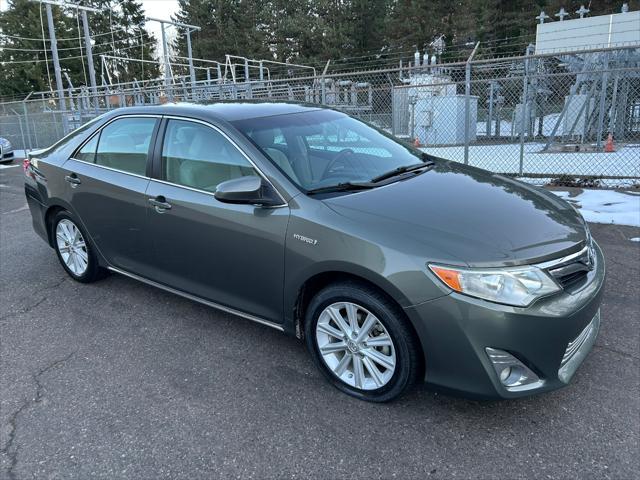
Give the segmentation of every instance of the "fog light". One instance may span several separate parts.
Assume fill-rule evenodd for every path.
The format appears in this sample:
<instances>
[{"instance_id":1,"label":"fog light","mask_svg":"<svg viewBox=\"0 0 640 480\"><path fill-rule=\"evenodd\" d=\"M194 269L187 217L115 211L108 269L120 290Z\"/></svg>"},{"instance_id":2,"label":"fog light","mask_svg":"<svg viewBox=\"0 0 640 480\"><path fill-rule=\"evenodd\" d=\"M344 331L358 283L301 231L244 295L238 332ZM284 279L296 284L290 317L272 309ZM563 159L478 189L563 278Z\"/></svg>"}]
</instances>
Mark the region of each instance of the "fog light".
<instances>
[{"instance_id":1,"label":"fog light","mask_svg":"<svg viewBox=\"0 0 640 480\"><path fill-rule=\"evenodd\" d=\"M535 373L511 354L505 351L493 348L487 347L486 352L502 385L509 391L519 391L533 389L542 386L543 382Z\"/></svg>"},{"instance_id":2,"label":"fog light","mask_svg":"<svg viewBox=\"0 0 640 480\"><path fill-rule=\"evenodd\" d=\"M503 384L504 384L506 380L507 380L511 373L511 367L507 367L503 369L500 374L500 379Z\"/></svg>"}]
</instances>

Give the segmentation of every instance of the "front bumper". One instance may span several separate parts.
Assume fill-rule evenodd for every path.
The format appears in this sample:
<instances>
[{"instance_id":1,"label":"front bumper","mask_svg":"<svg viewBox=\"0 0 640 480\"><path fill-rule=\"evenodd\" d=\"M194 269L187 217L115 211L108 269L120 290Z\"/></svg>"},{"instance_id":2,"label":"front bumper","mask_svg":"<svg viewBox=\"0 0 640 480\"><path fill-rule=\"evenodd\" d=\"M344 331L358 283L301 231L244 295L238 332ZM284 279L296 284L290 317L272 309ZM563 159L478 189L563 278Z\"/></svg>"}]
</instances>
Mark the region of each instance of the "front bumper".
<instances>
[{"instance_id":1,"label":"front bumper","mask_svg":"<svg viewBox=\"0 0 640 480\"><path fill-rule=\"evenodd\" d=\"M425 364L425 379L429 384L469 396L485 398L514 398L556 389L567 384L595 342L599 326L599 312L605 276L605 263L601 249L595 244L596 257L593 270L588 273L585 280L573 288L539 300L529 307L523 308L501 305L454 293L405 309L417 332L423 348ZM501 383L486 352L486 347L508 351L540 377L540 381L536 388L510 392Z\"/></svg>"}]
</instances>

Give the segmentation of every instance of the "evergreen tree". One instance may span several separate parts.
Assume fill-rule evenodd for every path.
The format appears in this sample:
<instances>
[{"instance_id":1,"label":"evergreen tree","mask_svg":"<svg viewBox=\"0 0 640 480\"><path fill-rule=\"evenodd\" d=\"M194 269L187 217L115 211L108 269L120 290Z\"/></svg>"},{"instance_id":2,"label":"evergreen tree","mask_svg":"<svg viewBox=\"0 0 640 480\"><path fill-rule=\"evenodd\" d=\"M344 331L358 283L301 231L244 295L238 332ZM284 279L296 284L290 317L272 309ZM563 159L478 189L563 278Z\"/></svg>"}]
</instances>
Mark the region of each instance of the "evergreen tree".
<instances>
[{"instance_id":1,"label":"evergreen tree","mask_svg":"<svg viewBox=\"0 0 640 480\"><path fill-rule=\"evenodd\" d=\"M27 0L9 0L8 9L0 13L0 96L23 96L31 91L56 90L45 5ZM101 83L101 65L100 54L106 54L153 61L155 52L155 40L144 28L144 15L141 4L136 0L90 0L82 4L105 9L103 13L88 13L91 37L94 41L93 54L97 80ZM89 74L85 55L82 23L77 10L53 6L52 10L64 88L69 88L68 76L74 86L88 85ZM127 81L154 78L158 76L157 63L143 64L139 62L122 61L117 64L111 63L110 73L113 81Z\"/></svg>"},{"instance_id":2,"label":"evergreen tree","mask_svg":"<svg viewBox=\"0 0 640 480\"><path fill-rule=\"evenodd\" d=\"M481 41L481 55L522 55L528 43L534 41L538 14L543 8L552 18L562 5L572 17L583 2L579 0L273 0L179 0L179 11L174 20L202 27L201 31L191 33L194 58L224 61L226 54L319 66L331 59L337 69L347 66L373 67L396 63L399 58L409 59L415 47L423 51L436 37L444 36L446 46L442 60L465 60L476 42ZM81 4L106 9L101 13L89 13L97 78L101 83L101 54L145 61L107 59L104 81L122 82L155 78L159 75L154 38L144 29L144 14L139 0L84 0ZM8 9L0 14L0 95L15 95L48 89L47 64L54 84L50 51L46 62L43 47L50 48L46 17L40 4L27 0L8 0ZM82 43L77 39L83 35L76 11L55 6L53 11L62 69L76 86L87 84L86 60ZM592 16L620 12L620 0L602 0L588 3ZM174 47L177 56L187 57L185 33L179 30ZM640 8L638 0L628 2L632 10ZM175 67L174 73L187 74L187 68ZM340 59L357 57L348 64ZM271 65L272 73L283 74ZM199 79L204 78L203 70L198 70ZM174 63L187 63L180 58ZM198 66L214 66L204 62Z\"/></svg>"},{"instance_id":3,"label":"evergreen tree","mask_svg":"<svg viewBox=\"0 0 640 480\"><path fill-rule=\"evenodd\" d=\"M0 14L0 95L7 96L19 95L34 90L38 91L49 90L49 84L44 53L44 49L50 48L46 15L44 6L27 0L9 0L9 8ZM53 7L54 22L57 26L56 35L62 39L57 43L60 50L61 63L66 67L69 60L64 59L77 55L78 50L65 50L71 46L63 38L72 36L71 30L72 26L67 16L60 9ZM55 82L51 63L50 65L50 78ZM44 26L44 43L42 39L41 19ZM48 57L51 61L51 55L49 50ZM55 83L51 87L55 89Z\"/></svg>"},{"instance_id":4,"label":"evergreen tree","mask_svg":"<svg viewBox=\"0 0 640 480\"><path fill-rule=\"evenodd\" d=\"M266 38L263 30L264 25L261 19L261 1L255 0L178 0L180 9L174 19L176 21L201 27L201 31L192 33L193 58L209 59L223 62L225 54L239 55L258 58L266 58L269 54ZM176 39L176 50L179 56L187 57L186 37L181 32Z\"/></svg>"}]
</instances>

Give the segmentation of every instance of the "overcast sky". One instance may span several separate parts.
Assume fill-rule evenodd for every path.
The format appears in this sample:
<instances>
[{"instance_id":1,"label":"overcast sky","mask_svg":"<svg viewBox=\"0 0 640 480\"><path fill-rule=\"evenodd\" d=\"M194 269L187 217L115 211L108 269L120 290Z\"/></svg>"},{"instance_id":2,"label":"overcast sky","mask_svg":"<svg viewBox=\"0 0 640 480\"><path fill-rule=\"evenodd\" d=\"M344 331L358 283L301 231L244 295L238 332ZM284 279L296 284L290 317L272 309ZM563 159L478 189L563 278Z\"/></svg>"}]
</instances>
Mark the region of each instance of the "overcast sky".
<instances>
[{"instance_id":1,"label":"overcast sky","mask_svg":"<svg viewBox=\"0 0 640 480\"><path fill-rule=\"evenodd\" d=\"M178 8L178 0L141 0L142 5L146 12L147 16L155 17L162 19L169 19L171 15L177 12Z\"/></svg>"},{"instance_id":2,"label":"overcast sky","mask_svg":"<svg viewBox=\"0 0 640 480\"><path fill-rule=\"evenodd\" d=\"M170 20L171 15L176 13L178 9L178 4L177 0L141 0L146 16L166 20ZM153 33L160 43L161 38L161 33L160 24L157 22L147 22L147 30ZM169 38L173 38L173 29L167 29L167 33L169 34ZM161 46L159 42L157 51L161 53Z\"/></svg>"}]
</instances>

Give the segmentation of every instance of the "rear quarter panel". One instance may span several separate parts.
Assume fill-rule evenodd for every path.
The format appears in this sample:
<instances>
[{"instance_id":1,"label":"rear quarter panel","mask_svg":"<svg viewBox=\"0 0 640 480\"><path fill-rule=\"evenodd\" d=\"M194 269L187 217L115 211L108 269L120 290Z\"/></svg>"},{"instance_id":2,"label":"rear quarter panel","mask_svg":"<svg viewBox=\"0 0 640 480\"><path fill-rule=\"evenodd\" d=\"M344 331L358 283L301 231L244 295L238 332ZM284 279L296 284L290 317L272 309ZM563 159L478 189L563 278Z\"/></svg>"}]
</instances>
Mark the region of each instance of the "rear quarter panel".
<instances>
[{"instance_id":1,"label":"rear quarter panel","mask_svg":"<svg viewBox=\"0 0 640 480\"><path fill-rule=\"evenodd\" d=\"M64 180L65 174L64 165L75 150L82 142L96 131L105 122L97 122L92 127L75 136L68 141L45 149L35 151L28 154L31 161L34 178L25 176L25 191L32 216L34 227L37 233L50 243L48 227L45 220L46 215L53 208L59 207L69 211L75 215L86 230L86 225L82 224L82 220L74 210L70 202L71 197L69 184Z\"/></svg>"}]
</instances>

